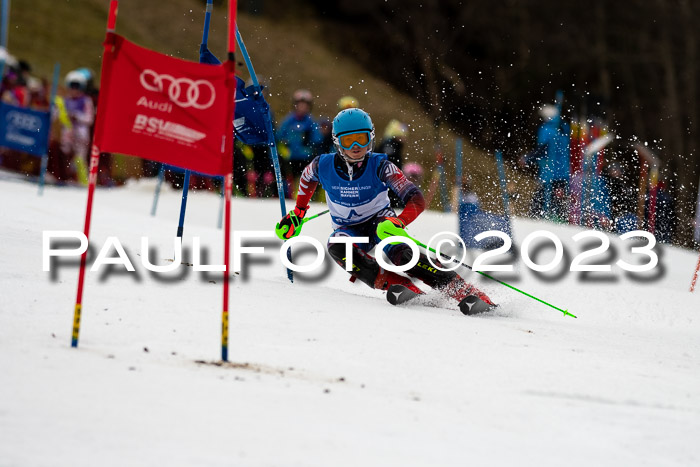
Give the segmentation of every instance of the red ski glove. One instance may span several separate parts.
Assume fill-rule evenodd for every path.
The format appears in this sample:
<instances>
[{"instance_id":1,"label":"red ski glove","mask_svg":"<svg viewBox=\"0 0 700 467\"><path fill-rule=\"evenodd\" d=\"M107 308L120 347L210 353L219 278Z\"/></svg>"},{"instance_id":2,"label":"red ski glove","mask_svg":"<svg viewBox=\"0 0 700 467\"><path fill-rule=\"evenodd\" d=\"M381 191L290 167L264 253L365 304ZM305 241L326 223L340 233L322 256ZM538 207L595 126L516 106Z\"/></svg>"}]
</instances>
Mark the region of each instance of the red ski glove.
<instances>
[{"instance_id":1,"label":"red ski glove","mask_svg":"<svg viewBox=\"0 0 700 467\"><path fill-rule=\"evenodd\" d=\"M397 217L385 217L384 220L387 220L391 222L397 227L403 229L406 227L406 224L401 218Z\"/></svg>"}]
</instances>

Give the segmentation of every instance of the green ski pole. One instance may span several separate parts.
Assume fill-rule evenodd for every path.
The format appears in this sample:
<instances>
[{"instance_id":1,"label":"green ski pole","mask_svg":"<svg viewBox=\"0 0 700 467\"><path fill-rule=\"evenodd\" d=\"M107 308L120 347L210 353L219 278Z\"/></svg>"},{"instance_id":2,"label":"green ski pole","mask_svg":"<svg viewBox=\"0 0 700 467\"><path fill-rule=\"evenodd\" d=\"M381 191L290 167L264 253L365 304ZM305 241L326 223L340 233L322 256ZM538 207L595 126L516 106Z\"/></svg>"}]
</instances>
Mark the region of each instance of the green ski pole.
<instances>
[{"instance_id":1,"label":"green ski pole","mask_svg":"<svg viewBox=\"0 0 700 467\"><path fill-rule=\"evenodd\" d=\"M328 213L329 211L330 210L326 210L324 211L323 211L310 217L304 218L302 221L302 225L305 223L318 217Z\"/></svg>"},{"instance_id":2,"label":"green ski pole","mask_svg":"<svg viewBox=\"0 0 700 467\"><path fill-rule=\"evenodd\" d=\"M394 236L399 236L407 238L414 242L417 245L437 255L438 254L434 249L429 247L423 243L409 235L405 230L396 226L390 221L382 221L377 228L377 235L381 240ZM465 266L474 271L494 281L544 304L561 312L566 316L577 317L566 310L562 309L536 297L507 283L491 276L481 271L475 270L470 266L462 262L455 259L451 260Z\"/></svg>"}]
</instances>

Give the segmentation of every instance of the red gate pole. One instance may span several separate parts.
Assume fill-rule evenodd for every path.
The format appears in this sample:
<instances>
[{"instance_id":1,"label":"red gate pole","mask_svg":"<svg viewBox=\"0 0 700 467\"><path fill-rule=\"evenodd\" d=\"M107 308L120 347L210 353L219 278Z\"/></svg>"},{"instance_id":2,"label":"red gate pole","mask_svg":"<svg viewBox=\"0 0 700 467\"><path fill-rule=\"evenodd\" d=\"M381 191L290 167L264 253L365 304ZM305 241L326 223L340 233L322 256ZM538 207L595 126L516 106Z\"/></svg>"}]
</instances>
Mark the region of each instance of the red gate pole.
<instances>
[{"instance_id":1,"label":"red gate pole","mask_svg":"<svg viewBox=\"0 0 700 467\"><path fill-rule=\"evenodd\" d=\"M222 344L221 357L223 361L228 361L228 330L229 316L228 312L229 306L229 276L230 240L230 221L231 215L230 208L232 188L232 173L225 175L225 216L224 261L225 267L224 272L223 295L222 328Z\"/></svg>"},{"instance_id":2,"label":"red gate pole","mask_svg":"<svg viewBox=\"0 0 700 467\"><path fill-rule=\"evenodd\" d=\"M231 212L230 208L232 189L233 155L233 119L228 117L228 129L226 135L226 148L225 153L231 157L229 173L225 177L225 196L224 263L222 325L222 348L221 355L222 361L228 361L228 336L229 314L229 279L230 257L230 234ZM228 77L229 97L229 106L230 110L227 115L233 116L235 111L235 52L236 8L237 4L236 0L229 0L228 29L228 60L226 65L229 69Z\"/></svg>"},{"instance_id":3,"label":"red gate pole","mask_svg":"<svg viewBox=\"0 0 700 467\"><path fill-rule=\"evenodd\" d=\"M690 292L694 292L694 291L700 270L700 255L698 258L698 262L694 273L690 288Z\"/></svg>"},{"instance_id":4,"label":"red gate pole","mask_svg":"<svg viewBox=\"0 0 700 467\"><path fill-rule=\"evenodd\" d=\"M93 145L91 149L89 176L88 194L84 227L84 234L87 239L89 244L89 235L91 223L92 206L97 177L100 153L99 144L99 137L101 133L101 128L100 115L105 115L104 105L98 105L98 114L93 135ZM82 300L84 284L86 261L88 249L81 256L80 266L74 315L71 344L72 347L77 347L79 338L82 307ZM105 64L105 58L112 45L109 39L110 33L113 33L116 27L118 0L111 0L107 25L107 37L104 44L105 52L103 56L101 78L101 89L106 92L107 76L109 72L110 63ZM104 96L104 92L99 95Z\"/></svg>"}]
</instances>

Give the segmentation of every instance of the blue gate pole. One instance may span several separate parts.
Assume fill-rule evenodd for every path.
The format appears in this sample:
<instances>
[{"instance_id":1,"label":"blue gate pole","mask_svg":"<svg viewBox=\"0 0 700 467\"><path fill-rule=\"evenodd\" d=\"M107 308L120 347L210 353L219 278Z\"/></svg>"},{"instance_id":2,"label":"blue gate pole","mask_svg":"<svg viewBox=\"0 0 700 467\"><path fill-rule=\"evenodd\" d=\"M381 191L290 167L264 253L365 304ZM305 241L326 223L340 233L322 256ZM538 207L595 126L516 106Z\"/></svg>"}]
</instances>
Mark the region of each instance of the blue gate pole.
<instances>
[{"instance_id":1,"label":"blue gate pole","mask_svg":"<svg viewBox=\"0 0 700 467\"><path fill-rule=\"evenodd\" d=\"M190 171L185 169L181 206L177 234L178 237L182 238L183 234L186 209L190 180ZM203 33L202 44L206 46L208 42L211 12L213 8L213 0L207 0ZM200 55L200 64L202 61Z\"/></svg>"},{"instance_id":2,"label":"blue gate pole","mask_svg":"<svg viewBox=\"0 0 700 467\"><path fill-rule=\"evenodd\" d=\"M0 41L0 47L4 48L5 52L9 54L7 47L9 31L8 24L9 26L9 6L10 0L3 0L2 3ZM5 60L4 58L0 60L0 81L4 74Z\"/></svg>"},{"instance_id":3,"label":"blue gate pole","mask_svg":"<svg viewBox=\"0 0 700 467\"><path fill-rule=\"evenodd\" d=\"M190 180L190 171L185 169L184 177L182 197L181 206L178 225L177 232L177 237L183 238L184 222L186 212L186 208L188 196L188 191Z\"/></svg>"},{"instance_id":4,"label":"blue gate pole","mask_svg":"<svg viewBox=\"0 0 700 467\"><path fill-rule=\"evenodd\" d=\"M270 116L268 112L264 119L268 136L268 143L275 172L279 199L280 199L281 213L284 216L287 212L285 204L284 190L283 185L277 149L274 137L274 133ZM236 37L239 48L242 54L254 86L257 92L261 92L259 83L251 61L244 43L237 27L236 28Z\"/></svg>"},{"instance_id":5,"label":"blue gate pole","mask_svg":"<svg viewBox=\"0 0 700 467\"><path fill-rule=\"evenodd\" d=\"M162 184L164 180L165 164L161 164L157 178L157 182L154 194L154 197L151 212L151 217L155 216L161 190Z\"/></svg>"},{"instance_id":6,"label":"blue gate pole","mask_svg":"<svg viewBox=\"0 0 700 467\"><path fill-rule=\"evenodd\" d=\"M222 187L220 197L220 204L218 220L217 224L217 228L220 229L222 228L223 218L225 205L224 200L225 202L225 191L224 187L225 181L222 177Z\"/></svg>"},{"instance_id":7,"label":"blue gate pole","mask_svg":"<svg viewBox=\"0 0 700 467\"><path fill-rule=\"evenodd\" d=\"M286 211L284 191L282 180L278 155L270 113L268 112L264 117L268 139L268 145L275 173L278 193L282 217L288 213ZM238 45L247 67L255 88L256 92L261 92L260 86L251 61L248 53L236 24L236 38ZM293 282L293 274L291 270L287 268L287 275L290 281ZM292 262L291 251L291 247L287 250L289 262Z\"/></svg>"},{"instance_id":8,"label":"blue gate pole","mask_svg":"<svg viewBox=\"0 0 700 467\"><path fill-rule=\"evenodd\" d=\"M57 84L60 77L60 63L55 63L49 103L50 103L49 112L50 114L54 106L54 102L56 97L57 91ZM39 189L38 193L40 196L43 195L44 186L45 182L45 175L47 170L48 160L48 152L42 156L41 161L39 181ZM48 138L50 141L50 130L49 132Z\"/></svg>"},{"instance_id":9,"label":"blue gate pole","mask_svg":"<svg viewBox=\"0 0 700 467\"><path fill-rule=\"evenodd\" d=\"M7 49L9 30L8 26L9 24L9 12L10 0L3 0L2 7L2 30L0 40L0 45L6 49Z\"/></svg>"},{"instance_id":10,"label":"blue gate pole","mask_svg":"<svg viewBox=\"0 0 700 467\"><path fill-rule=\"evenodd\" d=\"M208 38L210 26L211 13L213 9L213 0L207 0L207 3L205 13L205 18L203 30L203 36L202 43L206 46L208 43Z\"/></svg>"}]
</instances>

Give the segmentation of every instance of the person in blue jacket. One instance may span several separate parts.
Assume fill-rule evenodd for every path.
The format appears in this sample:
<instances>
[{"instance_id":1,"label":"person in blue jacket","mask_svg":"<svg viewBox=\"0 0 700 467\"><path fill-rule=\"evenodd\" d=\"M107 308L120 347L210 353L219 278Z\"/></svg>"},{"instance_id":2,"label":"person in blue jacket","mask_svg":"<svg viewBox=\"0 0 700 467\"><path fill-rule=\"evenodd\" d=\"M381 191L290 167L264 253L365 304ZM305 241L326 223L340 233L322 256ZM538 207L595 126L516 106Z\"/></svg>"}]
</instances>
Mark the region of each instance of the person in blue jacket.
<instances>
[{"instance_id":1,"label":"person in blue jacket","mask_svg":"<svg viewBox=\"0 0 700 467\"><path fill-rule=\"evenodd\" d=\"M392 228L402 229L415 220L425 207L423 194L386 155L372 152L375 136L374 126L369 115L361 109L351 108L342 111L334 118L332 132L337 151L316 156L304 169L300 182L295 208L276 225L276 233L280 239L289 239L299 234L312 196L319 183L324 189L334 231L330 237L368 237L369 242L352 244L351 280L358 279L372 288L392 291L391 286L401 286L386 297L393 305L405 301L402 296L411 298L422 292L409 278L381 268L370 252L380 241L377 232L381 224L391 223ZM462 313L469 314L490 310L495 304L484 294L452 271L442 271L432 266L425 255L421 253L418 263L405 272L411 277L415 277L459 302ZM403 243L385 246L384 252L394 265L406 265L413 256L410 247ZM327 246L330 255L341 267L346 268L346 244L329 242ZM388 193L390 188L403 201L405 208L398 216L391 206Z\"/></svg>"},{"instance_id":2,"label":"person in blue jacket","mask_svg":"<svg viewBox=\"0 0 700 467\"><path fill-rule=\"evenodd\" d=\"M313 104L313 97L310 91L301 88L293 93L293 111L282 120L277 131L277 140L285 145L288 151L285 170L289 194L293 191L294 182L300 175L302 170L310 161L317 147L322 143L323 139L318 124L311 115Z\"/></svg>"},{"instance_id":3,"label":"person in blue jacket","mask_svg":"<svg viewBox=\"0 0 700 467\"><path fill-rule=\"evenodd\" d=\"M568 197L570 173L570 129L568 123L562 119L557 108L551 105L546 105L540 113L544 121L538 129L536 150L524 157L523 163L528 164L536 161L538 168L539 186L533 198L529 214L534 217L544 217L565 222L568 218Z\"/></svg>"}]
</instances>

